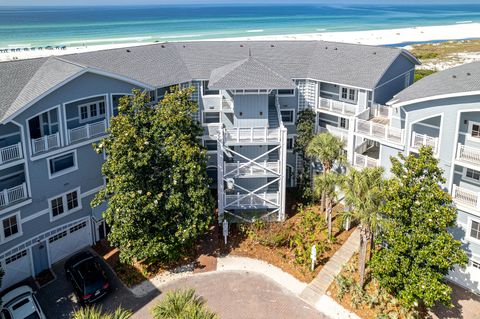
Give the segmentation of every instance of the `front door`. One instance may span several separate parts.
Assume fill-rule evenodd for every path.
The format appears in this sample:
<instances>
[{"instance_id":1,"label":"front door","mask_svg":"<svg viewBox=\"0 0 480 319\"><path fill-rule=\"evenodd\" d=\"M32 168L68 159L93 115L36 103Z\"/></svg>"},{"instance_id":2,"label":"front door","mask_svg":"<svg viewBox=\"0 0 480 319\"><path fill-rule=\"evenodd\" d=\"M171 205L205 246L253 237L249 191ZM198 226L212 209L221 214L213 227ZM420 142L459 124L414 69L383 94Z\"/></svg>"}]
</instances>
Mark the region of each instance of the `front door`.
<instances>
[{"instance_id":1,"label":"front door","mask_svg":"<svg viewBox=\"0 0 480 319\"><path fill-rule=\"evenodd\" d=\"M34 275L36 276L43 271L49 268L48 257L47 247L45 241L42 241L32 247L32 254L34 266Z\"/></svg>"}]
</instances>

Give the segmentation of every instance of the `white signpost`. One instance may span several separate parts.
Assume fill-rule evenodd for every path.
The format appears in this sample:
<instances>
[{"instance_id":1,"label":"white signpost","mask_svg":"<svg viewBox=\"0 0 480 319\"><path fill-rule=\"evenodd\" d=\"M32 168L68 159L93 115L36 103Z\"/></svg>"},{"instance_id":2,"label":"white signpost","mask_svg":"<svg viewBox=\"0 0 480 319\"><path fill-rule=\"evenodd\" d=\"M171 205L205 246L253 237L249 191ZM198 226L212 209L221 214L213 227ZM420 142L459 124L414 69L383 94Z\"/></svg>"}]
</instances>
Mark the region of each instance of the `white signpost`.
<instances>
[{"instance_id":1,"label":"white signpost","mask_svg":"<svg viewBox=\"0 0 480 319\"><path fill-rule=\"evenodd\" d=\"M226 246L227 242L227 238L228 236L229 226L228 221L225 219L224 219L222 224L223 228L223 233L225 244Z\"/></svg>"},{"instance_id":2,"label":"white signpost","mask_svg":"<svg viewBox=\"0 0 480 319\"><path fill-rule=\"evenodd\" d=\"M312 263L311 268L312 272L314 270L317 257L317 254L316 245L313 245L311 249L311 257Z\"/></svg>"}]
</instances>

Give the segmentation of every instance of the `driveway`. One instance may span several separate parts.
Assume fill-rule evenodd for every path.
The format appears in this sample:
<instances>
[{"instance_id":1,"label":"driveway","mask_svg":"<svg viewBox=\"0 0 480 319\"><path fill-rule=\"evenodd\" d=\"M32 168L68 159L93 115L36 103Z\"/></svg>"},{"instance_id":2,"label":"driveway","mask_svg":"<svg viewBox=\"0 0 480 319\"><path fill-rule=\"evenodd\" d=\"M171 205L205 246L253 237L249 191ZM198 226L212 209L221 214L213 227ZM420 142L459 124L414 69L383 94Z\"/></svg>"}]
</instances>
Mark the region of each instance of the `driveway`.
<instances>
[{"instance_id":1,"label":"driveway","mask_svg":"<svg viewBox=\"0 0 480 319\"><path fill-rule=\"evenodd\" d=\"M109 268L105 267L111 282L111 292L99 302L103 309L108 310L115 309L120 306L130 309L134 312L133 318L138 319L150 318L150 310L156 303L164 297L164 292L174 289L190 287L195 289L197 293L206 299L207 305L223 319L280 318L325 319L323 315L294 295L266 277L262 275L246 272L215 272L195 275L190 277L177 280L165 286L162 291L156 290L144 297L137 298L128 289L123 286ZM66 278L63 268L63 263L58 263L53 269L57 277L55 281L40 289L36 295L47 317L52 319L63 318L68 318L71 313L78 305L70 283Z\"/></svg>"}]
</instances>

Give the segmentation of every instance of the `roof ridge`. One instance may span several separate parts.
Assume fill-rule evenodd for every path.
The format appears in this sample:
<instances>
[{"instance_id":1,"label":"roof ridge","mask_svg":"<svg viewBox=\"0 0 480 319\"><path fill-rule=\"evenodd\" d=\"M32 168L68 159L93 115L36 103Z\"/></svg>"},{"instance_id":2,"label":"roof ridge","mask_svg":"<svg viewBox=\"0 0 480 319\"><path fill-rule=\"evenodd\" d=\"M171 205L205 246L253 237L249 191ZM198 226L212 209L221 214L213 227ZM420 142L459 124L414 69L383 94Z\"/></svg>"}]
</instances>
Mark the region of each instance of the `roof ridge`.
<instances>
[{"instance_id":1,"label":"roof ridge","mask_svg":"<svg viewBox=\"0 0 480 319\"><path fill-rule=\"evenodd\" d=\"M82 68L88 68L88 66L75 62L67 60L63 58L57 56L53 56L51 57L62 62L68 63Z\"/></svg>"},{"instance_id":2,"label":"roof ridge","mask_svg":"<svg viewBox=\"0 0 480 319\"><path fill-rule=\"evenodd\" d=\"M271 68L260 60L255 58L256 57L250 56L249 59L251 58L255 60L259 63L261 64L269 70L278 76L286 80L291 81L291 79L287 78L283 75L279 73L273 69Z\"/></svg>"}]
</instances>

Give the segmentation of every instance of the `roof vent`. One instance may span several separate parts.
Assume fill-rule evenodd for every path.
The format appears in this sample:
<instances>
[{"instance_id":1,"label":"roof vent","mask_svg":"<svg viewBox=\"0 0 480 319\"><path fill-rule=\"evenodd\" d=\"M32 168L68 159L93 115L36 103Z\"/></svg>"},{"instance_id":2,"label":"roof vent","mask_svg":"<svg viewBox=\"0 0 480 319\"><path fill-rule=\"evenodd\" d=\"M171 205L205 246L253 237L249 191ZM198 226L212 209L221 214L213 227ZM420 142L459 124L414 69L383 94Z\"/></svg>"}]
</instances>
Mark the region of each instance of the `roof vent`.
<instances>
[{"instance_id":1,"label":"roof vent","mask_svg":"<svg viewBox=\"0 0 480 319\"><path fill-rule=\"evenodd\" d=\"M164 48L165 48L165 45L162 44L161 47Z\"/></svg>"},{"instance_id":2,"label":"roof vent","mask_svg":"<svg viewBox=\"0 0 480 319\"><path fill-rule=\"evenodd\" d=\"M326 46L325 49L328 49L328 46Z\"/></svg>"},{"instance_id":3,"label":"roof vent","mask_svg":"<svg viewBox=\"0 0 480 319\"><path fill-rule=\"evenodd\" d=\"M186 48L186 45L183 45L183 48Z\"/></svg>"},{"instance_id":4,"label":"roof vent","mask_svg":"<svg viewBox=\"0 0 480 319\"><path fill-rule=\"evenodd\" d=\"M467 76L470 76L472 74L469 72L467 72Z\"/></svg>"},{"instance_id":5,"label":"roof vent","mask_svg":"<svg viewBox=\"0 0 480 319\"><path fill-rule=\"evenodd\" d=\"M334 50L338 50L338 48L334 48Z\"/></svg>"},{"instance_id":6,"label":"roof vent","mask_svg":"<svg viewBox=\"0 0 480 319\"><path fill-rule=\"evenodd\" d=\"M242 44L240 44L240 47L244 47L244 45Z\"/></svg>"},{"instance_id":7,"label":"roof vent","mask_svg":"<svg viewBox=\"0 0 480 319\"><path fill-rule=\"evenodd\" d=\"M130 53L131 52L128 48L126 51L126 52Z\"/></svg>"},{"instance_id":8,"label":"roof vent","mask_svg":"<svg viewBox=\"0 0 480 319\"><path fill-rule=\"evenodd\" d=\"M374 55L376 55L376 52L373 52Z\"/></svg>"},{"instance_id":9,"label":"roof vent","mask_svg":"<svg viewBox=\"0 0 480 319\"><path fill-rule=\"evenodd\" d=\"M275 47L275 45L271 44L270 47Z\"/></svg>"},{"instance_id":10,"label":"roof vent","mask_svg":"<svg viewBox=\"0 0 480 319\"><path fill-rule=\"evenodd\" d=\"M452 75L452 78L456 78L456 75Z\"/></svg>"}]
</instances>

